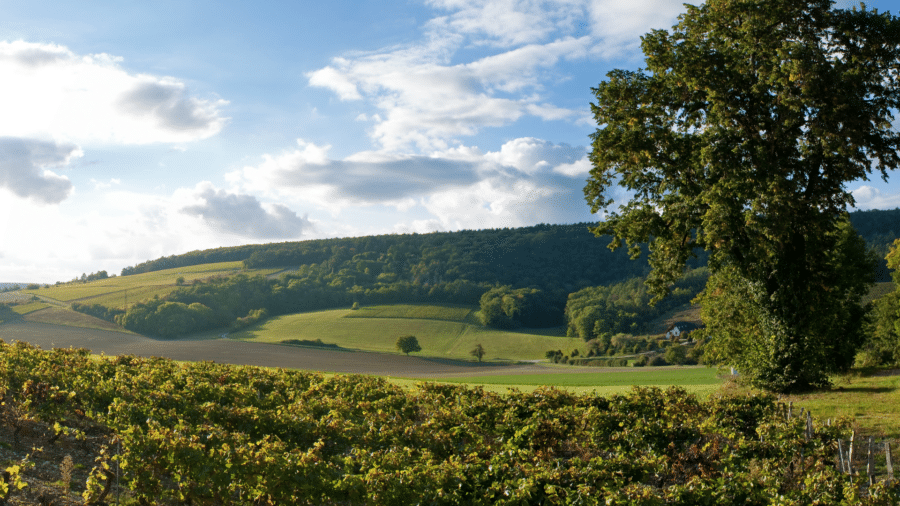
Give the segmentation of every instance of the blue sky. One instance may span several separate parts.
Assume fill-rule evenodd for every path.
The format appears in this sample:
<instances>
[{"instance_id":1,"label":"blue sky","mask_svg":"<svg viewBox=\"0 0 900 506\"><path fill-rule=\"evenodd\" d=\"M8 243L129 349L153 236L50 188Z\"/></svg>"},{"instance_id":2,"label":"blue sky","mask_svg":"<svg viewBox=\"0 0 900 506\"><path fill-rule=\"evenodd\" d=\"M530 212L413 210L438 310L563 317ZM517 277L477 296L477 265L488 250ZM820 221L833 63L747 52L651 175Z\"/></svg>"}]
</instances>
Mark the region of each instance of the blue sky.
<instances>
[{"instance_id":1,"label":"blue sky","mask_svg":"<svg viewBox=\"0 0 900 506\"><path fill-rule=\"evenodd\" d=\"M381 1L279 2L184 1L0 2L0 281L55 282L103 269L113 273L144 260L218 246L360 235L458 230L594 221L581 193L589 166L586 157L588 136L595 128L589 113L590 91L613 68L637 69L642 63L638 37L651 29L672 27L683 3L666 0L421 0L389 3ZM875 181L851 183L860 209L900 206L900 185ZM877 1L866 4L887 11L893 2Z\"/></svg>"}]
</instances>

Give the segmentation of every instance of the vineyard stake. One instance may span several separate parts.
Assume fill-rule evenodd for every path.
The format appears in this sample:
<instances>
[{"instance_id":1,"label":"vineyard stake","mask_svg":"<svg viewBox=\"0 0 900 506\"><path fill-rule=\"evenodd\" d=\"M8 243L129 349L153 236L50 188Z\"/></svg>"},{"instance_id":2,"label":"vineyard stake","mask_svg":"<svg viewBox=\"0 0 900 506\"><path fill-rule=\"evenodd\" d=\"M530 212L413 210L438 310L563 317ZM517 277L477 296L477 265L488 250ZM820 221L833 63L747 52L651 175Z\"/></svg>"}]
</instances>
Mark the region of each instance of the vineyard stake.
<instances>
[{"instance_id":1,"label":"vineyard stake","mask_svg":"<svg viewBox=\"0 0 900 506\"><path fill-rule=\"evenodd\" d=\"M842 441L838 439L838 451L840 470L841 473L845 473L847 468L845 464L844 454L842 446Z\"/></svg>"},{"instance_id":2,"label":"vineyard stake","mask_svg":"<svg viewBox=\"0 0 900 506\"><path fill-rule=\"evenodd\" d=\"M893 481L894 475L891 457L890 443L887 439L884 443L886 460L886 464L887 480Z\"/></svg>"},{"instance_id":3,"label":"vineyard stake","mask_svg":"<svg viewBox=\"0 0 900 506\"><path fill-rule=\"evenodd\" d=\"M874 466L873 441L873 438L870 436L868 439L868 447L867 464L866 471L868 479L869 486L873 486L874 475L875 471Z\"/></svg>"},{"instance_id":4,"label":"vineyard stake","mask_svg":"<svg viewBox=\"0 0 900 506\"><path fill-rule=\"evenodd\" d=\"M850 445L849 449L848 462L848 474L853 474L853 465L855 440L856 434L855 429L851 434Z\"/></svg>"}]
</instances>

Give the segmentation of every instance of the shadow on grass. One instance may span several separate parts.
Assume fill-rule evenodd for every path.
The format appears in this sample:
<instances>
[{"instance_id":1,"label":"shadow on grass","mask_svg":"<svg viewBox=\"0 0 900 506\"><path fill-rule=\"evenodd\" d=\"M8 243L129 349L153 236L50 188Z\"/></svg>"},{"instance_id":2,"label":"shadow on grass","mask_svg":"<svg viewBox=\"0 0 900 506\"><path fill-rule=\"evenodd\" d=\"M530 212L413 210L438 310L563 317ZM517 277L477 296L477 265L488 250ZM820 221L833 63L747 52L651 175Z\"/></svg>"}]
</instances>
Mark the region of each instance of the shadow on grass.
<instances>
[{"instance_id":1,"label":"shadow on grass","mask_svg":"<svg viewBox=\"0 0 900 506\"><path fill-rule=\"evenodd\" d=\"M863 393L871 394L888 393L895 391L897 389L893 388L880 386L839 386L832 389L831 392Z\"/></svg>"},{"instance_id":2,"label":"shadow on grass","mask_svg":"<svg viewBox=\"0 0 900 506\"><path fill-rule=\"evenodd\" d=\"M484 361L482 362L458 359L441 358L433 357L418 357L422 360L438 364L465 367L506 367L514 365L529 365L534 363L525 361Z\"/></svg>"},{"instance_id":3,"label":"shadow on grass","mask_svg":"<svg viewBox=\"0 0 900 506\"><path fill-rule=\"evenodd\" d=\"M310 340L289 339L280 341L279 344L304 347L310 347L340 351L357 351L352 349L343 348L336 344L332 343L325 343L320 340L322 339Z\"/></svg>"}]
</instances>

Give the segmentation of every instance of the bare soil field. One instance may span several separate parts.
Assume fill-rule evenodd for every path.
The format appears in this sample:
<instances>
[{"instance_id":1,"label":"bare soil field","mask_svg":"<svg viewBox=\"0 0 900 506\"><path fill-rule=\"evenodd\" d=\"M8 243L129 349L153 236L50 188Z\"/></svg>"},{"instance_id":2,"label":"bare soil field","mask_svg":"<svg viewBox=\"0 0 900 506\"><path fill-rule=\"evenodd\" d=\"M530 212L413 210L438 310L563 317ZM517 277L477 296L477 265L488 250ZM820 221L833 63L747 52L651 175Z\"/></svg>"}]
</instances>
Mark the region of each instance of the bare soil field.
<instances>
[{"instance_id":1,"label":"bare soil field","mask_svg":"<svg viewBox=\"0 0 900 506\"><path fill-rule=\"evenodd\" d=\"M44 349L75 347L88 349L93 353L111 355L131 354L141 356L156 356L185 361L211 361L222 363L357 374L366 374L405 377L449 377L509 374L572 373L568 368L555 368L533 363L507 364L492 364L348 350L321 349L308 347L247 342L227 339L181 339L165 340L98 329L82 328L27 321L17 321L0 325L0 338L7 342L18 340L39 346Z\"/></svg>"}]
</instances>

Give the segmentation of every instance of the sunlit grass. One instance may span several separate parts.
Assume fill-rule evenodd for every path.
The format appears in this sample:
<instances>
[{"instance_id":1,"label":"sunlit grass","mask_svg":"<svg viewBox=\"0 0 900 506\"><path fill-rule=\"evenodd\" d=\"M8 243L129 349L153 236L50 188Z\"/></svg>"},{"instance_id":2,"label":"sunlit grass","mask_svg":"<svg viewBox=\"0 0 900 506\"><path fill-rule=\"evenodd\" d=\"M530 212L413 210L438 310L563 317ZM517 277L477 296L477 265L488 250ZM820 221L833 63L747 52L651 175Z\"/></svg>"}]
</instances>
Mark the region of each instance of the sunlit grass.
<instances>
[{"instance_id":1,"label":"sunlit grass","mask_svg":"<svg viewBox=\"0 0 900 506\"><path fill-rule=\"evenodd\" d=\"M476 308L468 306L458 305L414 304L396 304L388 305L363 306L346 314L344 318L398 318L427 319L473 323L472 318Z\"/></svg>"},{"instance_id":2,"label":"sunlit grass","mask_svg":"<svg viewBox=\"0 0 900 506\"><path fill-rule=\"evenodd\" d=\"M77 301L89 304L100 304L108 307L123 308L126 303L130 304L150 299L155 296L162 297L179 288L176 282L181 277L187 285L196 280L202 280L218 276L230 276L241 273L249 275L269 275L283 270L278 268L243 270L241 262L221 262L191 266L181 267L127 276L118 276L86 283L74 282L32 290L24 290L25 293L38 295L65 302Z\"/></svg>"},{"instance_id":3,"label":"sunlit grass","mask_svg":"<svg viewBox=\"0 0 900 506\"><path fill-rule=\"evenodd\" d=\"M324 343L337 345L344 348L390 353L396 353L396 338L405 335L415 335L423 350L415 355L422 356L468 360L472 359L470 352L479 342L486 350L485 361L543 360L547 351L553 349L562 349L567 354L577 348L582 355L588 349L581 339L561 337L559 329L552 329L521 331L507 331L490 329L464 322L429 319L383 317L363 318L352 316L359 311L341 309L294 314L272 318L259 325L228 335L232 338L257 342L276 343L289 339L310 340L321 339ZM433 306L428 311L433 314L439 311ZM447 313L460 309L450 306Z\"/></svg>"},{"instance_id":4,"label":"sunlit grass","mask_svg":"<svg viewBox=\"0 0 900 506\"><path fill-rule=\"evenodd\" d=\"M900 439L900 375L888 375L891 371L855 371L849 374L834 377L832 389L812 393L781 396L781 401L787 403L792 402L796 410L803 408L810 411L817 423L826 423L827 419L846 417L854 419L858 428L867 435ZM728 384L725 391L737 393L756 391L740 385Z\"/></svg>"},{"instance_id":5,"label":"sunlit grass","mask_svg":"<svg viewBox=\"0 0 900 506\"><path fill-rule=\"evenodd\" d=\"M30 303L13 306L11 308L13 311L21 315L25 315L51 306L49 304L41 302L30 302Z\"/></svg>"}]
</instances>

